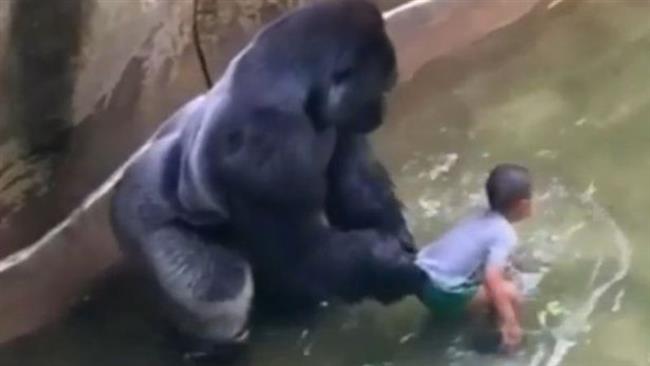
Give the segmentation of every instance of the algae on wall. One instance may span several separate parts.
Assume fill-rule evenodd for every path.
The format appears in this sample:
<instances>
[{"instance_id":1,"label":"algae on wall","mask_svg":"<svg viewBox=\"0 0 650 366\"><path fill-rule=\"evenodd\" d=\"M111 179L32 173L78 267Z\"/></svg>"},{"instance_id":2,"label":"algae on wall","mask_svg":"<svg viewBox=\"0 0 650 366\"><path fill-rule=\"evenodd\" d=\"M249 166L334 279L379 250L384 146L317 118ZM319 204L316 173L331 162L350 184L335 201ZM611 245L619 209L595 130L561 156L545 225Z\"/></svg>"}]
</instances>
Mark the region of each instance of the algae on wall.
<instances>
[{"instance_id":1,"label":"algae on wall","mask_svg":"<svg viewBox=\"0 0 650 366\"><path fill-rule=\"evenodd\" d=\"M61 205L44 203L35 213L41 217L23 217L20 221L28 221L26 226L11 220L26 204L37 197L45 195L56 182L55 169L76 158L68 155L70 146L75 143L73 128L91 114L102 92L106 93L115 79L119 80L119 68L138 52L156 24L143 16L149 14L163 15L156 11L163 3L153 4L148 10L143 7L144 1L118 2L71 0L42 1L38 0L2 1L3 34L1 70L0 134L0 255L28 243L15 243L21 235L6 234L11 231L19 231L23 228L33 234L27 236L28 240L44 230L49 222L39 226L44 216L57 217L48 213L58 210ZM106 42L107 35L118 32L128 36L121 41L129 50L119 49ZM137 26L130 24L122 28L114 28L114 23L122 19L136 20ZM107 61L98 68L97 54ZM89 79L100 80L99 84L88 83ZM36 222L31 228L29 222Z\"/></svg>"}]
</instances>

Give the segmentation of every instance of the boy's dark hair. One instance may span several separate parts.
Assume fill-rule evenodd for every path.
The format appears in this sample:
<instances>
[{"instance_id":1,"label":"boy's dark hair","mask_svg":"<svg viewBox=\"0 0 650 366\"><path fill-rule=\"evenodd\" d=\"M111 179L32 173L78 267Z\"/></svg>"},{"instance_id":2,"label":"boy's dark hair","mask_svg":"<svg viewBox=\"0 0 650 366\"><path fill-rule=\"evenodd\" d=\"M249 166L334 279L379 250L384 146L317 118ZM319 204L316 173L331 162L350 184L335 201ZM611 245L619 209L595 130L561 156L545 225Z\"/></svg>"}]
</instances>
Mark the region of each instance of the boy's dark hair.
<instances>
[{"instance_id":1,"label":"boy's dark hair","mask_svg":"<svg viewBox=\"0 0 650 366\"><path fill-rule=\"evenodd\" d=\"M486 190L489 204L491 209L501 213L506 214L514 202L521 199L528 199L531 197L532 187L531 177L527 168L514 164L500 164L491 170L486 183Z\"/></svg>"}]
</instances>

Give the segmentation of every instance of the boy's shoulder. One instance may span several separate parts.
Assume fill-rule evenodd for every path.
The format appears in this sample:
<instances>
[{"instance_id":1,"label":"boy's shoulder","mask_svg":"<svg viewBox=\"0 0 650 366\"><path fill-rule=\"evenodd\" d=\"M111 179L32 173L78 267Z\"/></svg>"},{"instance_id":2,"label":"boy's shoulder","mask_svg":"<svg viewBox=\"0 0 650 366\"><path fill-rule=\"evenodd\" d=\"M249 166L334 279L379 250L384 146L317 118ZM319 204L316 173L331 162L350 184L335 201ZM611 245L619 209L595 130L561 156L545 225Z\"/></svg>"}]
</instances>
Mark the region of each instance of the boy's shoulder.
<instances>
[{"instance_id":1,"label":"boy's shoulder","mask_svg":"<svg viewBox=\"0 0 650 366\"><path fill-rule=\"evenodd\" d=\"M501 241L514 244L517 240L517 234L512 224L501 214L495 211L487 210L484 213L481 219L489 233L496 241Z\"/></svg>"}]
</instances>

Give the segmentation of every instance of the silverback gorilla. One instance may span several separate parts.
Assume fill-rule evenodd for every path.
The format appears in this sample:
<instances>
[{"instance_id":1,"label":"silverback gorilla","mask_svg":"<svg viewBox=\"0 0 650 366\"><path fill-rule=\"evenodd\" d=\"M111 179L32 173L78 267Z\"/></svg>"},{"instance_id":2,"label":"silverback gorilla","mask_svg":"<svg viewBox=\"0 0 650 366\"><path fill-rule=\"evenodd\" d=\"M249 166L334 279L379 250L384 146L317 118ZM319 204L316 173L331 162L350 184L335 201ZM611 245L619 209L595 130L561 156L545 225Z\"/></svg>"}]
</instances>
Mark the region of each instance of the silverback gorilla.
<instances>
[{"instance_id":1,"label":"silverback gorilla","mask_svg":"<svg viewBox=\"0 0 650 366\"><path fill-rule=\"evenodd\" d=\"M357 301L371 297L387 304L415 291L423 275L412 263L412 240L386 170L373 158L366 135L382 123L384 96L396 82L395 52L386 34L381 14L373 4L360 0L318 2L289 13L262 29L230 63L223 76L211 90L186 104L161 127L150 146L125 173L112 200L112 223L124 252L148 275L177 330L186 337L218 344L243 342L246 338L248 313L254 296L285 304L313 305L326 300Z\"/></svg>"}]
</instances>

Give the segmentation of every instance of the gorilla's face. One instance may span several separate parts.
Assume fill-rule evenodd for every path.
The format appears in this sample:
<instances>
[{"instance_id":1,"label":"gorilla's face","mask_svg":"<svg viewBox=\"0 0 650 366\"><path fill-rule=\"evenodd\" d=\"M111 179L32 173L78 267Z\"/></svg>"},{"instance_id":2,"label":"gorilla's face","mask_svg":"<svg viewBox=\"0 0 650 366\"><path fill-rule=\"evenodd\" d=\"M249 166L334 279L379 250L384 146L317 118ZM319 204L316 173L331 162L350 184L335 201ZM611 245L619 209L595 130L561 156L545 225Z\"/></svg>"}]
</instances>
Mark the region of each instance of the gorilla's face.
<instances>
[{"instance_id":1,"label":"gorilla's face","mask_svg":"<svg viewBox=\"0 0 650 366\"><path fill-rule=\"evenodd\" d=\"M331 124L343 129L358 133L367 133L377 128L382 122L386 94L392 89L395 84L397 77L395 55L393 47L385 33L381 32L376 37L357 49L350 61L337 68L332 77L328 98L327 117Z\"/></svg>"}]
</instances>

